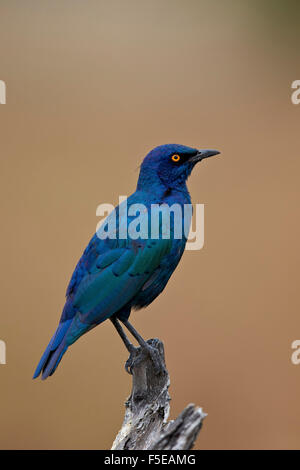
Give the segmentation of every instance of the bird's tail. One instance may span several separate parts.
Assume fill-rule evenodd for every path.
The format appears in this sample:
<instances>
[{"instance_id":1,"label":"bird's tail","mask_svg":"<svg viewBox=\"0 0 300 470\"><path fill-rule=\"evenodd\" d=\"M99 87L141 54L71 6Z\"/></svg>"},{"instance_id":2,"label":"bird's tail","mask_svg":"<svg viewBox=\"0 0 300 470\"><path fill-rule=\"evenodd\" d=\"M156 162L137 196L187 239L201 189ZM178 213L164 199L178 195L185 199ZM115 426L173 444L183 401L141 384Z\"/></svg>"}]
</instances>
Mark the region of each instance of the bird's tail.
<instances>
[{"instance_id":1,"label":"bird's tail","mask_svg":"<svg viewBox=\"0 0 300 470\"><path fill-rule=\"evenodd\" d=\"M57 329L40 360L34 374L33 379L37 378L42 372L42 380L45 380L46 378L54 373L61 360L69 345L66 342L66 335L73 320L68 320L59 324Z\"/></svg>"}]
</instances>

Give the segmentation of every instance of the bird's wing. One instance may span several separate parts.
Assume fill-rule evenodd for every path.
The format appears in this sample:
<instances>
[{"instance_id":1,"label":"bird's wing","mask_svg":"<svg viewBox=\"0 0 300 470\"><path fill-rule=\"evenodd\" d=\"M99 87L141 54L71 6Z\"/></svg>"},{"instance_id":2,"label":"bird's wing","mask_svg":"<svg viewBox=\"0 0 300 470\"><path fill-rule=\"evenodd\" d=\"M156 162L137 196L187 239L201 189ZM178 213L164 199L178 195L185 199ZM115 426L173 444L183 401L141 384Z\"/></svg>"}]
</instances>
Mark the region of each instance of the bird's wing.
<instances>
[{"instance_id":1,"label":"bird's wing","mask_svg":"<svg viewBox=\"0 0 300 470\"><path fill-rule=\"evenodd\" d=\"M72 305L72 315L67 315L67 319L79 313L81 323L92 325L102 322L126 305L158 268L165 255L169 253L172 245L172 239L125 240L113 243L93 237L76 268L69 285L67 293Z\"/></svg>"},{"instance_id":2,"label":"bird's wing","mask_svg":"<svg viewBox=\"0 0 300 470\"><path fill-rule=\"evenodd\" d=\"M88 274L89 270L93 265L100 254L109 251L110 247L106 240L100 240L95 233L90 241L76 266L66 291L66 295L67 299L71 296L73 296L81 282L82 279Z\"/></svg>"},{"instance_id":3,"label":"bird's wing","mask_svg":"<svg viewBox=\"0 0 300 470\"><path fill-rule=\"evenodd\" d=\"M73 299L73 303L76 309L80 312L81 320L88 324L97 323L107 318L127 304L149 278L158 267L162 259L170 251L171 245L171 240L157 239L159 240L148 240L144 243L138 241L130 240L126 248L115 248L99 256L90 272L83 277L78 287Z\"/></svg>"}]
</instances>

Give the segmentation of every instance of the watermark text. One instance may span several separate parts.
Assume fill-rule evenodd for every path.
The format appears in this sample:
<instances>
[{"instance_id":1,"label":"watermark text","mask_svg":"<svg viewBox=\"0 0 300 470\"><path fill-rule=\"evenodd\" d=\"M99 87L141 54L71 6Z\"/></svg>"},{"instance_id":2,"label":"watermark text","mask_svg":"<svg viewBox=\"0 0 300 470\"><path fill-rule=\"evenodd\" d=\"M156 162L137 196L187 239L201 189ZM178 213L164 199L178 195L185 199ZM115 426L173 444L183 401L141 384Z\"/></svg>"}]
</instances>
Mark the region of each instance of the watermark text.
<instances>
[{"instance_id":1,"label":"watermark text","mask_svg":"<svg viewBox=\"0 0 300 470\"><path fill-rule=\"evenodd\" d=\"M2 340L0 340L0 364L6 364L6 343Z\"/></svg>"},{"instance_id":2,"label":"watermark text","mask_svg":"<svg viewBox=\"0 0 300 470\"><path fill-rule=\"evenodd\" d=\"M119 204L116 208L111 204L100 204L97 208L96 215L102 218L96 228L96 232L99 239L127 239L136 240L140 239L145 240L149 239L153 240L162 239L186 239L186 250L199 250L203 248L204 244L204 204L197 204L193 206L190 204L180 204L176 203L169 205L165 203L146 206L140 203L134 203L128 204L127 196L119 196Z\"/></svg>"},{"instance_id":3,"label":"watermark text","mask_svg":"<svg viewBox=\"0 0 300 470\"><path fill-rule=\"evenodd\" d=\"M6 104L6 85L4 81L2 80L0 80L0 104Z\"/></svg>"},{"instance_id":4,"label":"watermark text","mask_svg":"<svg viewBox=\"0 0 300 470\"><path fill-rule=\"evenodd\" d=\"M294 340L291 345L291 348L295 350L292 354L291 357L291 362L295 365L299 365L300 363L300 340Z\"/></svg>"},{"instance_id":5,"label":"watermark text","mask_svg":"<svg viewBox=\"0 0 300 470\"><path fill-rule=\"evenodd\" d=\"M298 105L300 102L300 80L296 80L292 82L291 88L296 90L292 93L291 97L291 100L293 104Z\"/></svg>"}]
</instances>

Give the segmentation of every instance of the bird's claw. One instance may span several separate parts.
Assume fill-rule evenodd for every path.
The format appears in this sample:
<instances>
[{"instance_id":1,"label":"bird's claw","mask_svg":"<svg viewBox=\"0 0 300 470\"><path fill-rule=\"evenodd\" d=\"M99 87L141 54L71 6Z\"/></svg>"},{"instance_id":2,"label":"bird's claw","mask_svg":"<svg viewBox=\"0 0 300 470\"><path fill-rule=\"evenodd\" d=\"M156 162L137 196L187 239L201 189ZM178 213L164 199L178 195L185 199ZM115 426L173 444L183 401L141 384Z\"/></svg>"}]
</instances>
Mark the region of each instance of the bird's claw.
<instances>
[{"instance_id":1,"label":"bird's claw","mask_svg":"<svg viewBox=\"0 0 300 470\"><path fill-rule=\"evenodd\" d=\"M133 374L132 370L134 366L135 360L136 362L137 353L137 349L133 349L130 353L130 355L125 364L125 369L127 373L131 375Z\"/></svg>"},{"instance_id":2,"label":"bird's claw","mask_svg":"<svg viewBox=\"0 0 300 470\"><path fill-rule=\"evenodd\" d=\"M127 373L131 375L133 374L132 370L133 362L131 361L131 357L129 357L127 361L125 363L125 369Z\"/></svg>"},{"instance_id":3,"label":"bird's claw","mask_svg":"<svg viewBox=\"0 0 300 470\"><path fill-rule=\"evenodd\" d=\"M147 344L147 347L136 348L130 352L130 355L125 364L125 369L128 374L133 375L133 368L140 362L145 358L145 354L149 356L152 362L155 374L158 375L167 372L163 361L160 355L158 350L152 346Z\"/></svg>"}]
</instances>

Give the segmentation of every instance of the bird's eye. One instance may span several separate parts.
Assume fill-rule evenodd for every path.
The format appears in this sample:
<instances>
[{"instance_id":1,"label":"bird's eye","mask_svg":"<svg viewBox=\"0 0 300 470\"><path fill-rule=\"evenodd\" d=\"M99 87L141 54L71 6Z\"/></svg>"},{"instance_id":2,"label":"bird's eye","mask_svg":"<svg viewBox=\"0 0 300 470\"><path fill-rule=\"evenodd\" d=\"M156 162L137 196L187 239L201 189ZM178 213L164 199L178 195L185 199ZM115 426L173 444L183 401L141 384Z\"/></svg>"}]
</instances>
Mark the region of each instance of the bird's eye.
<instances>
[{"instance_id":1,"label":"bird's eye","mask_svg":"<svg viewBox=\"0 0 300 470\"><path fill-rule=\"evenodd\" d=\"M171 155L173 156L171 157L174 162L178 162L179 161L181 157L177 154L173 154L175 155Z\"/></svg>"}]
</instances>

